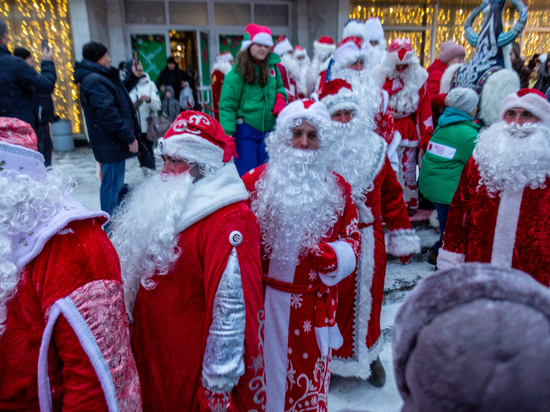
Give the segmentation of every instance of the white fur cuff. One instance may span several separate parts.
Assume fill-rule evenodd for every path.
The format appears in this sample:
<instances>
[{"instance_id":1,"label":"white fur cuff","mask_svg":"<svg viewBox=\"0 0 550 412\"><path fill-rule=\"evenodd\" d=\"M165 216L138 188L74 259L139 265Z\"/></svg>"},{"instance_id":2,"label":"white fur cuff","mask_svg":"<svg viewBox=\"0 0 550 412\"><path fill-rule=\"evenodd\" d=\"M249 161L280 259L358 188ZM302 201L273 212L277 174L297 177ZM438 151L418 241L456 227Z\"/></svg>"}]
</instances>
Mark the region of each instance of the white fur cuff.
<instances>
[{"instance_id":1,"label":"white fur cuff","mask_svg":"<svg viewBox=\"0 0 550 412\"><path fill-rule=\"evenodd\" d=\"M352 248L347 242L341 241L327 243L334 249L337 259L337 269L334 271L327 274L318 273L322 282L328 286L333 286L340 282L343 279L352 274L356 267L356 258Z\"/></svg>"},{"instance_id":2,"label":"white fur cuff","mask_svg":"<svg viewBox=\"0 0 550 412\"><path fill-rule=\"evenodd\" d=\"M465 253L457 253L448 251L440 247L437 260L437 268L442 270L450 268L455 267L465 262Z\"/></svg>"},{"instance_id":3,"label":"white fur cuff","mask_svg":"<svg viewBox=\"0 0 550 412\"><path fill-rule=\"evenodd\" d=\"M389 233L389 238L388 245L387 249L389 253L395 256L401 257L411 255L415 253L419 253L421 249L420 244L420 239L415 233L414 229L399 229Z\"/></svg>"}]
</instances>

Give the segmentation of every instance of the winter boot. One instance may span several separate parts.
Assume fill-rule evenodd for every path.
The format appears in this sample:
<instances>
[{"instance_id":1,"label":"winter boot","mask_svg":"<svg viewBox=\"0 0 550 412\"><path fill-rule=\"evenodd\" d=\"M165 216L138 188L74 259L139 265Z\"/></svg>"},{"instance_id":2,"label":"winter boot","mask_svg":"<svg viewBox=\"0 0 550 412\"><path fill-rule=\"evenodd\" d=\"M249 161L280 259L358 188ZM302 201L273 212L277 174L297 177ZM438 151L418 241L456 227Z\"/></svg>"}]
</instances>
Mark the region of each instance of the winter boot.
<instances>
[{"instance_id":1,"label":"winter boot","mask_svg":"<svg viewBox=\"0 0 550 412\"><path fill-rule=\"evenodd\" d=\"M371 373L370 377L368 378L368 382L372 384L373 386L377 387L381 387L385 384L386 380L386 375L385 370L381 361L378 356L377 359L371 363L370 367Z\"/></svg>"}]
</instances>

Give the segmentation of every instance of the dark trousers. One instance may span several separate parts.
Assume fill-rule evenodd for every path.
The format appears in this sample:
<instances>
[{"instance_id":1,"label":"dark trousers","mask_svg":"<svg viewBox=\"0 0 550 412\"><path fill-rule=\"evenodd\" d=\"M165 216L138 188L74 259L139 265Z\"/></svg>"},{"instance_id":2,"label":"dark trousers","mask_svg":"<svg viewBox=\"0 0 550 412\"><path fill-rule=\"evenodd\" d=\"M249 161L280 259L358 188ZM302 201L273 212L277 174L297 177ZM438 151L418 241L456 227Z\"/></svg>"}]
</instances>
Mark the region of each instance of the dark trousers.
<instances>
[{"instance_id":1,"label":"dark trousers","mask_svg":"<svg viewBox=\"0 0 550 412\"><path fill-rule=\"evenodd\" d=\"M268 156L266 151L265 140L266 133L264 133L248 125L243 122L243 123L237 125L235 136L235 142L238 158L235 159L235 165L240 176L242 176L249 171L267 162Z\"/></svg>"},{"instance_id":2,"label":"dark trousers","mask_svg":"<svg viewBox=\"0 0 550 412\"><path fill-rule=\"evenodd\" d=\"M120 194L124 186L125 168L125 160L114 163L102 163L101 168L102 180L100 190L100 196L101 210L112 216L120 200ZM105 228L108 233L108 224Z\"/></svg>"},{"instance_id":3,"label":"dark trousers","mask_svg":"<svg viewBox=\"0 0 550 412\"><path fill-rule=\"evenodd\" d=\"M49 123L45 124L39 124L37 128L37 143L38 151L44 156L45 162L44 162L46 167L51 166L53 145L52 140L50 133Z\"/></svg>"},{"instance_id":4,"label":"dark trousers","mask_svg":"<svg viewBox=\"0 0 550 412\"><path fill-rule=\"evenodd\" d=\"M433 245L432 250L434 253L438 254L438 250L442 247L444 233L446 225L448 213L450 205L437 203L436 202L432 202L438 214L438 219L440 226L441 232L440 239Z\"/></svg>"},{"instance_id":5,"label":"dark trousers","mask_svg":"<svg viewBox=\"0 0 550 412\"><path fill-rule=\"evenodd\" d=\"M147 133L141 133L141 141L139 145L139 149L138 158L140 166L148 168L152 170L156 170L154 152L153 145L155 144L147 139Z\"/></svg>"}]
</instances>

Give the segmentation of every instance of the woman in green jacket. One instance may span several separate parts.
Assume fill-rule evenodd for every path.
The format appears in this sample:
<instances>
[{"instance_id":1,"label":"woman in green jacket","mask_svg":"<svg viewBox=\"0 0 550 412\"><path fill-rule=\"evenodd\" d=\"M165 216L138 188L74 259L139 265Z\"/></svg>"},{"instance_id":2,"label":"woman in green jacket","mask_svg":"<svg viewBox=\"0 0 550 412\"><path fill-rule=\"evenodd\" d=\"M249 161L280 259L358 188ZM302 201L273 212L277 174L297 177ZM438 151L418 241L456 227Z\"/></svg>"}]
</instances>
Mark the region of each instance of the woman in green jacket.
<instances>
[{"instance_id":1,"label":"woman in green jacket","mask_svg":"<svg viewBox=\"0 0 550 412\"><path fill-rule=\"evenodd\" d=\"M448 106L439 120L438 125L428 145L427 151L423 158L419 178L419 187L424 197L431 201L437 210L441 233L440 239L434 244L428 259L430 263L435 264L437 257L438 251L441 246L450 204L458 186L462 170L472 155L480 128L473 119L477 111L478 97L477 93L472 90L464 88L457 88L450 91L447 96Z\"/></svg>"},{"instance_id":2,"label":"woman in green jacket","mask_svg":"<svg viewBox=\"0 0 550 412\"><path fill-rule=\"evenodd\" d=\"M219 103L219 114L220 122L226 134L234 136L238 158L235 159L235 164L241 176L250 170L266 162L268 158L264 141L265 135L274 128L277 116L286 104L286 96L280 72L275 65L281 61L279 57L268 50L273 44L271 32L267 27L249 24L246 29L240 52L237 57L237 63L225 77Z\"/></svg>"}]
</instances>

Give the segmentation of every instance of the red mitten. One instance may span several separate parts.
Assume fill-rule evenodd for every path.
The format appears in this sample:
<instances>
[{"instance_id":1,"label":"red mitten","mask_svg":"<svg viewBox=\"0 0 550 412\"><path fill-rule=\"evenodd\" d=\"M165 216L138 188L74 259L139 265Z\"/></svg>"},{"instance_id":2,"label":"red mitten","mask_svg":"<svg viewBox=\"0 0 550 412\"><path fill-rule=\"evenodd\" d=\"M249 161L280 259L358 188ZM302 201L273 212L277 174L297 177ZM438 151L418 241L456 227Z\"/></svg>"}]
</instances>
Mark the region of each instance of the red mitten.
<instances>
[{"instance_id":1,"label":"red mitten","mask_svg":"<svg viewBox=\"0 0 550 412\"><path fill-rule=\"evenodd\" d=\"M285 108L286 104L286 100L283 94L278 93L276 96L275 102L272 114L276 116L278 116L283 109Z\"/></svg>"},{"instance_id":2,"label":"red mitten","mask_svg":"<svg viewBox=\"0 0 550 412\"><path fill-rule=\"evenodd\" d=\"M413 256L411 255L406 255L408 256L404 256L399 258L402 264L406 264L410 259Z\"/></svg>"},{"instance_id":3,"label":"red mitten","mask_svg":"<svg viewBox=\"0 0 550 412\"><path fill-rule=\"evenodd\" d=\"M321 273L326 274L333 271L337 269L337 257L335 252L331 246L326 243L320 243L317 250L310 252L313 259L313 266L317 271Z\"/></svg>"},{"instance_id":4,"label":"red mitten","mask_svg":"<svg viewBox=\"0 0 550 412\"><path fill-rule=\"evenodd\" d=\"M231 412L235 412L235 408L232 401L232 392L215 392L211 390L205 388L202 384L199 390L198 397L200 409L201 412L226 411Z\"/></svg>"}]
</instances>

